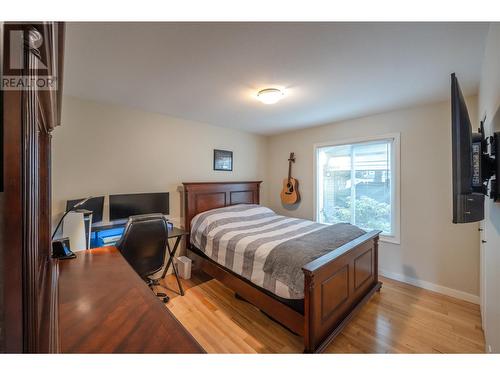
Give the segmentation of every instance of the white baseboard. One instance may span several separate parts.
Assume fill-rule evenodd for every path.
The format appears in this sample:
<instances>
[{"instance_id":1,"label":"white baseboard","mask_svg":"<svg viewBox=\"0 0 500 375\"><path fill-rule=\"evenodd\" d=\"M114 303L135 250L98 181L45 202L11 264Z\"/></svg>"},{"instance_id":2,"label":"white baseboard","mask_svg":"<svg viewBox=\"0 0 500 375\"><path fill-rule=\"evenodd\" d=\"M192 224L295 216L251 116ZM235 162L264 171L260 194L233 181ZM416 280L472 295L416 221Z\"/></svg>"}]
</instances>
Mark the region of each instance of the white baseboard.
<instances>
[{"instance_id":1,"label":"white baseboard","mask_svg":"<svg viewBox=\"0 0 500 375\"><path fill-rule=\"evenodd\" d=\"M387 271L383 270L379 270L379 274L384 277L392 279L409 284L425 289L469 302L477 304L481 303L480 302L480 297L476 295L443 286L431 283L431 282L413 278L408 276Z\"/></svg>"}]
</instances>

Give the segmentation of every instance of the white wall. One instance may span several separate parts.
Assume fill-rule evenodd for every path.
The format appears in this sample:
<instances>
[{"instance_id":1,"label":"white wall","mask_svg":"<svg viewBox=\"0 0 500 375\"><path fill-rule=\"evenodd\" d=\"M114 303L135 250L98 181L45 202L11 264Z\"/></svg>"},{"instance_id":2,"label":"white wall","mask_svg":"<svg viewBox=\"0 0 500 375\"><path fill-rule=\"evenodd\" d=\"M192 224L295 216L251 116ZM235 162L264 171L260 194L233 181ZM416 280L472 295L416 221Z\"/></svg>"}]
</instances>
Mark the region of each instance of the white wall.
<instances>
[{"instance_id":1,"label":"white wall","mask_svg":"<svg viewBox=\"0 0 500 375\"><path fill-rule=\"evenodd\" d=\"M63 100L62 126L55 129L53 136L52 171L52 203L53 219L57 220L63 212L66 199L121 193L170 191L170 216L178 219L181 215L181 196L177 189L181 182L204 181L262 180L265 173L266 138L235 130L197 123L113 105L83 100L65 96ZM215 148L233 150L233 172L213 171L213 152ZM262 202L266 201L265 191L263 187Z\"/></svg>"},{"instance_id":2,"label":"white wall","mask_svg":"<svg viewBox=\"0 0 500 375\"><path fill-rule=\"evenodd\" d=\"M450 103L445 102L357 119L273 136L269 140L269 164L266 182L270 207L283 214L313 219L313 145L317 143L380 135L398 132L401 137L401 244L380 243L380 271L390 277L397 278L461 298L478 302L479 286L479 237L477 224L452 224L452 193ZM279 195L283 179L287 174L287 159L290 152L295 152L296 162L293 166L293 176L298 179L302 201L294 210L287 210L281 205ZM477 98L473 97L467 100L471 118L477 118L476 110Z\"/></svg>"},{"instance_id":3,"label":"white wall","mask_svg":"<svg viewBox=\"0 0 500 375\"><path fill-rule=\"evenodd\" d=\"M488 199L486 203L485 219L482 225L484 231L483 236L486 241L481 250L481 279L482 283L481 294L483 322L487 347L490 346L492 352L500 353L500 232L500 204ZM487 135L491 135L494 131L500 132L500 23L494 23L490 26L485 49L479 94L479 104L478 119L482 119L486 114L487 119L485 129ZM497 181L500 181L500 176L497 176Z\"/></svg>"}]
</instances>

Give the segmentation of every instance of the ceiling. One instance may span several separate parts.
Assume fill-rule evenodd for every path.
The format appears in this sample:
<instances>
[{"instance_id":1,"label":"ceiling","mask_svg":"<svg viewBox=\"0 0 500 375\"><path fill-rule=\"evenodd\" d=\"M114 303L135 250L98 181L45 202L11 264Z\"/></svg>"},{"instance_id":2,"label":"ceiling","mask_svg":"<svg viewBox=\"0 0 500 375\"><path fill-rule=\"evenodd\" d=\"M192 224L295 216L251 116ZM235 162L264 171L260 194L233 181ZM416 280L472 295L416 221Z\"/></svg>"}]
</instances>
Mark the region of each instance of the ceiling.
<instances>
[{"instance_id":1,"label":"ceiling","mask_svg":"<svg viewBox=\"0 0 500 375\"><path fill-rule=\"evenodd\" d=\"M67 23L64 94L82 98L113 103L190 120L263 134L272 134L448 99L450 87L449 73L456 72L465 95L475 94L478 88L484 44L489 24L482 23ZM264 105L255 99L256 91L268 87L286 88L287 97L275 105Z\"/></svg>"}]
</instances>

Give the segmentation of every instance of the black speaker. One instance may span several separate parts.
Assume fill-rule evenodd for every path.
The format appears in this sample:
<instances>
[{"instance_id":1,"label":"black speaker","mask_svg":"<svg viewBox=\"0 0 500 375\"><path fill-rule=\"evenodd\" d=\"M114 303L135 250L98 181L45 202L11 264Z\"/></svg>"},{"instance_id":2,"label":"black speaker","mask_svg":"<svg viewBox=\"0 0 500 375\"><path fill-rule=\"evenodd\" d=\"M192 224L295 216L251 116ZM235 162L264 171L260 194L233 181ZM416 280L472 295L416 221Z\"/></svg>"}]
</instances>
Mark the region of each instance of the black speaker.
<instances>
[{"instance_id":1,"label":"black speaker","mask_svg":"<svg viewBox=\"0 0 500 375\"><path fill-rule=\"evenodd\" d=\"M70 249L70 243L69 238L65 237L67 238L63 238L56 240L55 239L52 243L52 258L61 259L69 259L76 258L76 256Z\"/></svg>"}]
</instances>

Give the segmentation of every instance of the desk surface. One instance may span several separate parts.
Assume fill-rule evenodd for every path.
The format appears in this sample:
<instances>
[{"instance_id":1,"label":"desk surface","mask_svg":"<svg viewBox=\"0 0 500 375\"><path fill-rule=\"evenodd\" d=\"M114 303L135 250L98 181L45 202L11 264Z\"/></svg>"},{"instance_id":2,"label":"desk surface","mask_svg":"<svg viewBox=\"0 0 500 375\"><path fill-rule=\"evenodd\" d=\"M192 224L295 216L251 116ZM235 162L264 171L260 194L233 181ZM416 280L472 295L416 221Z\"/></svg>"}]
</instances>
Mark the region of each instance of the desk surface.
<instances>
[{"instance_id":1,"label":"desk surface","mask_svg":"<svg viewBox=\"0 0 500 375\"><path fill-rule=\"evenodd\" d=\"M127 220L119 220L117 221L92 223L91 230L93 232L103 231L105 230L125 227L127 223Z\"/></svg>"},{"instance_id":2,"label":"desk surface","mask_svg":"<svg viewBox=\"0 0 500 375\"><path fill-rule=\"evenodd\" d=\"M106 230L111 229L119 228L123 228L127 225L127 220L123 221L117 221L113 222L101 223L92 224L91 229L92 232L97 232ZM182 229L175 227L168 229L168 238L172 238L180 236L185 235L188 233Z\"/></svg>"},{"instance_id":3,"label":"desk surface","mask_svg":"<svg viewBox=\"0 0 500 375\"><path fill-rule=\"evenodd\" d=\"M59 294L59 326L61 349L63 353L202 353L205 352L194 339L146 285L130 266L115 247L104 247L78 252L76 259L60 261Z\"/></svg>"}]
</instances>

